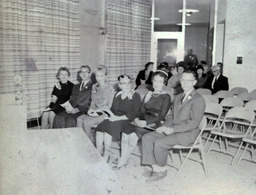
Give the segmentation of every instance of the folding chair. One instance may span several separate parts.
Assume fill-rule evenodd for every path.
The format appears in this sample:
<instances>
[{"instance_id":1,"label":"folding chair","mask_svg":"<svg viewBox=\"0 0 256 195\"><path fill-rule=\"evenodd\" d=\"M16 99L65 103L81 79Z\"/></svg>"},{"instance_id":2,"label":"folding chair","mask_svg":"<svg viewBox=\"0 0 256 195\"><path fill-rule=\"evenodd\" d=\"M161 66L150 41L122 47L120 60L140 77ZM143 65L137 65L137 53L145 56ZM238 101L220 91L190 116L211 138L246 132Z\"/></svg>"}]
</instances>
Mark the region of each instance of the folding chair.
<instances>
[{"instance_id":1,"label":"folding chair","mask_svg":"<svg viewBox=\"0 0 256 195\"><path fill-rule=\"evenodd\" d=\"M212 95L212 94L211 90L204 88L199 88L195 90L201 95Z\"/></svg>"},{"instance_id":2,"label":"folding chair","mask_svg":"<svg viewBox=\"0 0 256 195\"><path fill-rule=\"evenodd\" d=\"M252 95L249 93L244 92L246 93L241 93L237 95L237 97L242 99L244 102L244 104L252 100Z\"/></svg>"},{"instance_id":3,"label":"folding chair","mask_svg":"<svg viewBox=\"0 0 256 195\"><path fill-rule=\"evenodd\" d=\"M254 132L253 130L252 134L248 134L248 136L243 138L239 148L237 152L237 155L239 151L243 144L244 143L246 143L246 145L241 155L241 156L237 162L237 163L234 168L235 170L236 168L242 159L243 160L248 160L253 162L256 163L256 160L253 160L254 154L256 154L256 149L252 147L256 145L256 128L254 128ZM250 150L251 156L251 158L249 159L247 158L243 158L244 155L247 150ZM248 147L251 145L251 148Z\"/></svg>"},{"instance_id":4,"label":"folding chair","mask_svg":"<svg viewBox=\"0 0 256 195\"><path fill-rule=\"evenodd\" d=\"M172 147L172 149L179 150L180 158L182 163L175 176L175 177L179 174L181 170L184 166L191 153L194 149L198 149L201 154L200 164L201 162L204 169L205 174L206 176L207 172L205 164L205 158L202 141L201 136L205 129L207 122L205 115L201 121L199 126L200 132L195 141L192 145L188 146L176 145ZM182 154L181 150L185 150L183 149L189 149L189 151L183 162L182 160ZM193 158L192 160L194 160Z\"/></svg>"},{"instance_id":5,"label":"folding chair","mask_svg":"<svg viewBox=\"0 0 256 195\"><path fill-rule=\"evenodd\" d=\"M205 110L204 115L206 118L208 122L207 121L207 125L205 129L205 132L208 132L209 134L206 141L205 146L206 146L211 136L210 132L219 128L220 126L220 121L219 121L223 110L222 105L215 103L206 103L206 107Z\"/></svg>"},{"instance_id":6,"label":"folding chair","mask_svg":"<svg viewBox=\"0 0 256 195\"><path fill-rule=\"evenodd\" d=\"M228 154L234 157L236 156L228 152L229 141L236 140L242 140L247 133L248 133L251 128L252 123L255 117L255 116L254 112L250 109L249 109L242 107L236 107L229 110L224 119L218 130L214 130L210 133L215 136L206 154L206 158L211 150L215 150L216 149L212 149L213 145L215 142L217 137L219 137L219 148L220 148L219 152L221 152L225 154ZM226 147L226 151L222 151L222 145L221 140L223 139ZM226 123L230 123L232 125L227 126Z\"/></svg>"},{"instance_id":7,"label":"folding chair","mask_svg":"<svg viewBox=\"0 0 256 195\"><path fill-rule=\"evenodd\" d=\"M234 95L232 96L236 96L242 93L248 93L248 92L247 88L241 87L235 87L229 91Z\"/></svg>"},{"instance_id":8,"label":"folding chair","mask_svg":"<svg viewBox=\"0 0 256 195\"><path fill-rule=\"evenodd\" d=\"M237 97L227 97L223 99L220 104L223 106L223 110L222 115L220 118L220 121L223 121L224 118L226 113L227 113L227 111L234 107L243 107L244 103L242 99Z\"/></svg>"},{"instance_id":9,"label":"folding chair","mask_svg":"<svg viewBox=\"0 0 256 195\"><path fill-rule=\"evenodd\" d=\"M213 95L202 95L206 103L218 103L219 102L218 97L217 97Z\"/></svg>"},{"instance_id":10,"label":"folding chair","mask_svg":"<svg viewBox=\"0 0 256 195\"><path fill-rule=\"evenodd\" d=\"M232 97L234 95L229 91L225 90L221 90L216 93L212 95L216 95L214 96L218 97L219 101L219 104L224 98L228 97Z\"/></svg>"}]
</instances>

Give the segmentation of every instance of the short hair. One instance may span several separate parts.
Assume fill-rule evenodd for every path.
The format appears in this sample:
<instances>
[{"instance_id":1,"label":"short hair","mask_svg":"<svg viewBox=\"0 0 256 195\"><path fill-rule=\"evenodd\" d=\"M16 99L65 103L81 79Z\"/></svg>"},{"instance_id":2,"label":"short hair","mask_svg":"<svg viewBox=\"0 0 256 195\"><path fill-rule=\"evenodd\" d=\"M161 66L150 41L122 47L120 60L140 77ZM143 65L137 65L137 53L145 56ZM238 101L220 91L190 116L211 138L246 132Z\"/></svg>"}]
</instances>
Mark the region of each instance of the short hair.
<instances>
[{"instance_id":1,"label":"short hair","mask_svg":"<svg viewBox=\"0 0 256 195\"><path fill-rule=\"evenodd\" d=\"M155 71L152 76L152 80L153 80L155 76L159 76L164 78L164 84L167 84L168 78L168 73L166 71L159 69Z\"/></svg>"},{"instance_id":2,"label":"short hair","mask_svg":"<svg viewBox=\"0 0 256 195\"><path fill-rule=\"evenodd\" d=\"M131 80L130 76L125 74L122 75L121 74L118 78L118 80L119 82L121 78L125 78L126 77L130 80Z\"/></svg>"},{"instance_id":3,"label":"short hair","mask_svg":"<svg viewBox=\"0 0 256 195\"><path fill-rule=\"evenodd\" d=\"M210 68L213 70L220 70L221 69L219 65L215 65Z\"/></svg>"},{"instance_id":4,"label":"short hair","mask_svg":"<svg viewBox=\"0 0 256 195\"><path fill-rule=\"evenodd\" d=\"M95 71L95 73L98 72L103 72L106 76L107 74L107 67L104 65L99 65Z\"/></svg>"},{"instance_id":5,"label":"short hair","mask_svg":"<svg viewBox=\"0 0 256 195\"><path fill-rule=\"evenodd\" d=\"M83 65L80 67L80 71L78 72L80 72L82 68L86 68L90 71L88 72L91 72L91 69L89 65Z\"/></svg>"},{"instance_id":6,"label":"short hair","mask_svg":"<svg viewBox=\"0 0 256 195\"><path fill-rule=\"evenodd\" d=\"M202 65L198 65L196 68L196 70L201 69L204 71L204 69Z\"/></svg>"},{"instance_id":7,"label":"short hair","mask_svg":"<svg viewBox=\"0 0 256 195\"><path fill-rule=\"evenodd\" d=\"M68 74L68 76L70 76L70 72L68 68L66 67L60 67L58 70L57 75L56 73L56 78L59 79L60 72L62 71L66 71Z\"/></svg>"},{"instance_id":8,"label":"short hair","mask_svg":"<svg viewBox=\"0 0 256 195\"><path fill-rule=\"evenodd\" d=\"M201 64L204 65L202 64L207 64L206 61L200 61Z\"/></svg>"},{"instance_id":9,"label":"short hair","mask_svg":"<svg viewBox=\"0 0 256 195\"><path fill-rule=\"evenodd\" d=\"M154 62L149 62L145 64L145 69L146 71L149 67L149 66L154 64Z\"/></svg>"},{"instance_id":10,"label":"short hair","mask_svg":"<svg viewBox=\"0 0 256 195\"><path fill-rule=\"evenodd\" d=\"M168 69L168 63L166 62L161 62L157 69L162 69L163 68Z\"/></svg>"},{"instance_id":11,"label":"short hair","mask_svg":"<svg viewBox=\"0 0 256 195\"><path fill-rule=\"evenodd\" d=\"M188 74L192 74L195 80L196 80L196 73L195 72L190 70L187 70L185 71L181 74L186 74L184 73Z\"/></svg>"}]
</instances>

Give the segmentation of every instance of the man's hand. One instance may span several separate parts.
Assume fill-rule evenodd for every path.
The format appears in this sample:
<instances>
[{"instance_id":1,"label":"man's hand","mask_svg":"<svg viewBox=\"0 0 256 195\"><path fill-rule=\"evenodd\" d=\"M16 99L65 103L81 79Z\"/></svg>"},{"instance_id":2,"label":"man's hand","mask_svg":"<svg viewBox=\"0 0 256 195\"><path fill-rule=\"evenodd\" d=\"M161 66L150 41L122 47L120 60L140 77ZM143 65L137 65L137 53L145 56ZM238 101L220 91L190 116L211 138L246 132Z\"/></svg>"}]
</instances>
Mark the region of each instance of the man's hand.
<instances>
[{"instance_id":1,"label":"man's hand","mask_svg":"<svg viewBox=\"0 0 256 195\"><path fill-rule=\"evenodd\" d=\"M75 114L79 112L79 109L77 108L73 108L73 109L68 112L67 110L67 113Z\"/></svg>"},{"instance_id":2,"label":"man's hand","mask_svg":"<svg viewBox=\"0 0 256 195\"><path fill-rule=\"evenodd\" d=\"M170 127L162 126L158 128L157 127L156 132L162 134L169 135L174 133L174 129Z\"/></svg>"}]
</instances>

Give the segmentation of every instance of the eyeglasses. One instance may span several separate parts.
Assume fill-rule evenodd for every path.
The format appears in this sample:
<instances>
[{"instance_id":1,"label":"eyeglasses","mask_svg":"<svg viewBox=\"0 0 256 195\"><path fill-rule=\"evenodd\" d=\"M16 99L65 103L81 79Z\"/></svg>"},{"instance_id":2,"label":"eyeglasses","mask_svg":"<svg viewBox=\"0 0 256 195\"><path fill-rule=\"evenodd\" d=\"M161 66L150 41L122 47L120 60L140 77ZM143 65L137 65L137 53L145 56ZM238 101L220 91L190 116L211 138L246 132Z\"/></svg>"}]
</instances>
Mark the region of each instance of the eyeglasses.
<instances>
[{"instance_id":1,"label":"eyeglasses","mask_svg":"<svg viewBox=\"0 0 256 195\"><path fill-rule=\"evenodd\" d=\"M181 79L181 82L194 82L196 80L187 80Z\"/></svg>"},{"instance_id":2,"label":"eyeglasses","mask_svg":"<svg viewBox=\"0 0 256 195\"><path fill-rule=\"evenodd\" d=\"M218 70L213 70L215 71L211 71L214 73L220 71Z\"/></svg>"},{"instance_id":3,"label":"eyeglasses","mask_svg":"<svg viewBox=\"0 0 256 195\"><path fill-rule=\"evenodd\" d=\"M90 71L80 71L79 73L85 74L86 73L90 73Z\"/></svg>"}]
</instances>

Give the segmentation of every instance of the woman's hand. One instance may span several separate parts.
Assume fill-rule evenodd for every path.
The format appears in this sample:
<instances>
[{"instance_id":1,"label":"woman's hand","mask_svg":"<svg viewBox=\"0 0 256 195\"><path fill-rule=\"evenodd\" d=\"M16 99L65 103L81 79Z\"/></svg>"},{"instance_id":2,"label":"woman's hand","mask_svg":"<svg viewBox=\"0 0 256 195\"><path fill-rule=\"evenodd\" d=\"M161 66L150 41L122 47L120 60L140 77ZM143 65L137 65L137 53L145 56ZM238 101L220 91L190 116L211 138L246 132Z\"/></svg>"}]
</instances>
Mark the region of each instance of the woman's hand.
<instances>
[{"instance_id":1,"label":"woman's hand","mask_svg":"<svg viewBox=\"0 0 256 195\"><path fill-rule=\"evenodd\" d=\"M55 103L57 100L58 99L57 96L53 95L51 95L51 102Z\"/></svg>"}]
</instances>

